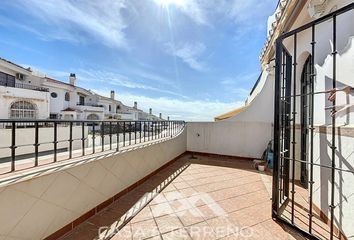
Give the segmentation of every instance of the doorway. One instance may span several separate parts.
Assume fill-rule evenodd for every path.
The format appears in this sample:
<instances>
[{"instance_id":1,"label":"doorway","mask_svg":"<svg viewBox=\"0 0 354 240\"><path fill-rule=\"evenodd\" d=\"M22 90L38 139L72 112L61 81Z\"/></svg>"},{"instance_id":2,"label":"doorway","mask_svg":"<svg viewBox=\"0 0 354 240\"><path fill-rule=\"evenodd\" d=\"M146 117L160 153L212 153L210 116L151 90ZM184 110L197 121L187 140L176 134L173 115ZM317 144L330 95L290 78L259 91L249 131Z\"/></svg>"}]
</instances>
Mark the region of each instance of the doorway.
<instances>
[{"instance_id":1,"label":"doorway","mask_svg":"<svg viewBox=\"0 0 354 240\"><path fill-rule=\"evenodd\" d=\"M301 79L301 118L300 116L301 122L301 161L302 159L301 166L301 170L300 181L302 186L306 189L308 188L308 167L309 137L310 117L311 105L311 96L312 98L311 89L311 59L312 59L310 55L305 62L302 72Z\"/></svg>"}]
</instances>

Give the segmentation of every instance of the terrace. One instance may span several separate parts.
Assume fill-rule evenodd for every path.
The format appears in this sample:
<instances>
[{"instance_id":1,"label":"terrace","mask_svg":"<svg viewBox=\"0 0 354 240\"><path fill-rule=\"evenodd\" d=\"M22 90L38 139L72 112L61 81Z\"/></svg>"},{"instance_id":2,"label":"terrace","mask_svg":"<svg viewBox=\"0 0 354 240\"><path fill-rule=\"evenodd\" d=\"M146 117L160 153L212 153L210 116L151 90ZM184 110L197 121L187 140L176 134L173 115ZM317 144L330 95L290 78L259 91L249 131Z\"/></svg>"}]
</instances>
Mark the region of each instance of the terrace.
<instances>
[{"instance_id":1,"label":"terrace","mask_svg":"<svg viewBox=\"0 0 354 240\"><path fill-rule=\"evenodd\" d=\"M5 129L14 133L15 139L11 147L13 155L1 164L0 190L1 222L6 222L4 217L11 213L11 222L0 227L0 231L6 236L19 237L26 235L36 239L242 239L307 239L289 226L272 219L271 210L272 179L271 172L260 172L254 169L252 159L262 150L270 125L258 123L187 123L176 121L141 122L121 121L100 121L84 122L72 121L16 122L12 120L12 129ZM227 131L234 138L222 140L218 143L230 150L235 143L238 147L234 153L224 151L232 156L244 155L244 158L214 154L197 153L206 147L199 145L209 136L212 143ZM55 132L69 131L66 139L50 136L57 139L52 145L63 142L69 145L63 151L40 153L39 147L48 143L42 141L43 130ZM314 234L324 239L329 239L329 226L322 221L320 215L316 216ZM16 137L21 130L32 131L35 143L17 146ZM251 138L236 142L237 135L257 128L264 130L263 138L256 139ZM23 147L30 147L34 149L34 154L21 159L16 153ZM306 209L297 206L296 212L306 216ZM241 146L253 145L246 152ZM308 227L304 217L298 220ZM75 142L79 142L80 148L74 149ZM298 202L298 206L305 206L306 202ZM15 212L13 206L21 206ZM91 146L85 145L92 140ZM208 131L215 133L212 137ZM76 133L75 126L80 130ZM216 143L212 145L219 148Z\"/></svg>"},{"instance_id":2,"label":"terrace","mask_svg":"<svg viewBox=\"0 0 354 240\"><path fill-rule=\"evenodd\" d=\"M316 30L319 24L328 24L331 28L333 39L337 38L337 16L354 9L354 3L277 37L275 64L275 71L266 72L271 77L263 83L261 77L253 90L261 94L266 90L261 85L268 86L274 97L274 120L256 118L257 113L263 110L269 111L266 100L273 101L272 95L255 96L253 103L239 117L218 122L148 121L54 121L48 120L28 121L2 120L10 123L3 128L1 139L8 139L1 142L0 153L4 155L0 168L0 239L164 239L342 239L353 238L353 181L354 171L351 161L353 157L353 126L337 124L334 110L324 121L315 122L316 117L324 112L324 107L315 108L314 95L324 96L324 101L330 101L325 94L336 93L336 89L316 91L313 84L309 93L298 94L296 84L299 80L314 84L314 77L318 83L322 80L315 70ZM273 142L274 158L273 170L256 171L252 160L260 158L269 141ZM310 39L311 53L304 62L297 62L297 36L307 30L311 35ZM330 66L333 78L322 77L336 87L336 68L345 65L334 62ZM335 40L329 53L335 61L338 53ZM307 108L312 110L308 113L310 122L299 121ZM296 104L306 96L312 96L308 104ZM303 67L302 79L297 78L297 68ZM275 86L269 85L274 80Z\"/></svg>"}]
</instances>

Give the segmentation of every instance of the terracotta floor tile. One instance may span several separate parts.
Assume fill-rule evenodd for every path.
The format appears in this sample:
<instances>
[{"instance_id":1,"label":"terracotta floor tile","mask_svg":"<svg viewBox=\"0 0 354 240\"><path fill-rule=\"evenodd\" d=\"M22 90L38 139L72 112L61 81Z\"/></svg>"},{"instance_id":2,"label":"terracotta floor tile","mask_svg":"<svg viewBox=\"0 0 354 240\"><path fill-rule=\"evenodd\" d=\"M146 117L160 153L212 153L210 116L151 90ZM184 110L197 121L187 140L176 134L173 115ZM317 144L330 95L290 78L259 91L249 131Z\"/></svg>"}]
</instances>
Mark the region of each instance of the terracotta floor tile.
<instances>
[{"instance_id":1,"label":"terracotta floor tile","mask_svg":"<svg viewBox=\"0 0 354 240\"><path fill-rule=\"evenodd\" d=\"M129 224L125 226L117 233L117 234L113 236L114 237L110 239L112 240L131 240L133 238L131 229L131 225Z\"/></svg>"},{"instance_id":2,"label":"terracotta floor tile","mask_svg":"<svg viewBox=\"0 0 354 240\"><path fill-rule=\"evenodd\" d=\"M61 239L66 240L89 240L97 237L99 227L111 224L132 208L135 203L141 204L147 197L147 193L166 185L165 189L144 208L112 239L116 240L123 239L131 240L140 239L163 240L170 239L176 240L181 239L207 240L212 239L240 239L244 240L259 239L285 239L303 239L297 232L271 219L271 204L269 192L272 182L272 176L266 173L261 174L253 169L251 161L237 160L232 158L197 156L197 159L190 159L190 156L186 155L153 176L137 188L123 196L96 215L80 225ZM299 215L294 219L306 227L307 211L300 206L307 206L307 191L302 188L297 190L297 206L295 210ZM326 226L316 217L314 224L318 232L327 238ZM284 214L288 214L289 209L285 208Z\"/></svg>"},{"instance_id":3,"label":"terracotta floor tile","mask_svg":"<svg viewBox=\"0 0 354 240\"><path fill-rule=\"evenodd\" d=\"M178 212L186 210L192 208L192 206L188 200L183 198L182 199L174 200L175 201L170 201L169 204L172 208L174 212Z\"/></svg>"},{"instance_id":4,"label":"terracotta floor tile","mask_svg":"<svg viewBox=\"0 0 354 240\"><path fill-rule=\"evenodd\" d=\"M185 229L180 229L178 230L163 234L162 236L163 240L190 240L191 238L188 233Z\"/></svg>"},{"instance_id":5,"label":"terracotta floor tile","mask_svg":"<svg viewBox=\"0 0 354 240\"><path fill-rule=\"evenodd\" d=\"M216 236L214 231L212 227L210 227L206 222L202 222L190 226L186 228L189 234L193 240L212 240L216 239Z\"/></svg>"},{"instance_id":6,"label":"terracotta floor tile","mask_svg":"<svg viewBox=\"0 0 354 240\"><path fill-rule=\"evenodd\" d=\"M203 217L202 216L201 212L194 208L193 209L185 210L186 211L177 212L176 214L181 221L182 223L185 227L188 226L205 221Z\"/></svg>"},{"instance_id":7,"label":"terracotta floor tile","mask_svg":"<svg viewBox=\"0 0 354 240\"><path fill-rule=\"evenodd\" d=\"M219 217L215 218L207 220L208 225L213 229L217 238L221 238L229 235L238 231L238 226L233 223L228 217Z\"/></svg>"},{"instance_id":8,"label":"terracotta floor tile","mask_svg":"<svg viewBox=\"0 0 354 240\"><path fill-rule=\"evenodd\" d=\"M153 217L152 213L149 207L146 207L140 211L130 222L133 223L142 221L150 219L154 218Z\"/></svg>"},{"instance_id":9,"label":"terracotta floor tile","mask_svg":"<svg viewBox=\"0 0 354 240\"><path fill-rule=\"evenodd\" d=\"M174 212L172 208L169 204L170 203L166 202L164 203L158 204L150 206L151 211L154 217L159 217L164 215L173 214L173 212Z\"/></svg>"},{"instance_id":10,"label":"terracotta floor tile","mask_svg":"<svg viewBox=\"0 0 354 240\"><path fill-rule=\"evenodd\" d=\"M183 189L192 187L188 184L188 183L184 181L184 182L173 183L173 185L176 189L180 190Z\"/></svg>"},{"instance_id":11,"label":"terracotta floor tile","mask_svg":"<svg viewBox=\"0 0 354 240\"><path fill-rule=\"evenodd\" d=\"M151 220L147 220L135 223L132 223L131 226L133 238L134 240L137 239L144 239L155 236L159 234L159 231L155 222L153 219L149 219Z\"/></svg>"},{"instance_id":12,"label":"terracotta floor tile","mask_svg":"<svg viewBox=\"0 0 354 240\"><path fill-rule=\"evenodd\" d=\"M216 204L209 204L201 206L199 206L196 208L195 209L200 212L202 216L205 220L209 219L226 215L227 213L219 204L215 203Z\"/></svg>"},{"instance_id":13,"label":"terracotta floor tile","mask_svg":"<svg viewBox=\"0 0 354 240\"><path fill-rule=\"evenodd\" d=\"M164 216L155 218L156 223L160 232L160 233L164 233L183 228L183 226L181 222L177 216L175 215L166 215Z\"/></svg>"}]
</instances>

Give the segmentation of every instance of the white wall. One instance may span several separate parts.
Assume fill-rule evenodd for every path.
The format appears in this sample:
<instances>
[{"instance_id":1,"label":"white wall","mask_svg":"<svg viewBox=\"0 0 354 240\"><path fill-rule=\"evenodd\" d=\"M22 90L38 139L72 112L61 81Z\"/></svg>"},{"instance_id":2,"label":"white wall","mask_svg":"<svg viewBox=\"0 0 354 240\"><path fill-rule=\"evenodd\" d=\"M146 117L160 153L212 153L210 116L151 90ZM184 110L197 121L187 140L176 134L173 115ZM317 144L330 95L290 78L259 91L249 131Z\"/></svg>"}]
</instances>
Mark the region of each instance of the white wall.
<instances>
[{"instance_id":1,"label":"white wall","mask_svg":"<svg viewBox=\"0 0 354 240\"><path fill-rule=\"evenodd\" d=\"M244 122L234 122L220 121L218 122L189 122L187 125L187 150L190 151L201 152L225 155L255 158L260 158L268 143L272 137L272 126L270 123Z\"/></svg>"},{"instance_id":2,"label":"white wall","mask_svg":"<svg viewBox=\"0 0 354 240\"><path fill-rule=\"evenodd\" d=\"M110 154L103 158L77 163L67 167L59 166L47 172L43 171L30 177L21 178L16 181L5 184L0 184L0 232L5 238L18 239L42 239L58 230L93 208L149 174L186 151L186 131L177 137L158 144L152 144L132 151Z\"/></svg>"},{"instance_id":3,"label":"white wall","mask_svg":"<svg viewBox=\"0 0 354 240\"><path fill-rule=\"evenodd\" d=\"M35 139L35 128L17 128L16 131L16 145L20 147L16 148L16 155L29 154L34 153L34 146L33 146ZM53 150L54 146L52 142L54 141L54 129L51 127L44 127L39 129L39 143L41 144L39 147L39 152ZM11 129L0 129L0 148L5 147L11 146ZM58 136L57 134L58 141L69 140L69 126L58 126ZM72 134L73 139L78 139L82 137L82 130L81 126L74 126ZM12 155L10 149L0 149L0 158L9 157ZM69 144L68 142L58 142L58 149L64 148L68 148ZM81 141L73 141L73 150L81 148ZM88 128L85 126L85 139L88 133ZM31 145L29 146L20 146L21 145Z\"/></svg>"},{"instance_id":4,"label":"white wall","mask_svg":"<svg viewBox=\"0 0 354 240\"><path fill-rule=\"evenodd\" d=\"M342 172L335 170L335 181L335 223L349 239L354 239L354 234L354 174L346 172ZM331 202L331 170L314 166L314 187L313 185L314 193L313 198L316 205L321 208L324 213L330 218L330 213L329 206ZM354 169L354 140L352 137L340 136L342 137L337 136L336 139L337 143L336 160L336 167L353 171ZM316 147L314 150L314 163L330 166L332 164L331 157L331 151L330 147L331 143L331 135L316 133L314 137L314 143Z\"/></svg>"},{"instance_id":5,"label":"white wall","mask_svg":"<svg viewBox=\"0 0 354 240\"><path fill-rule=\"evenodd\" d=\"M37 106L37 118L41 119L45 119L49 118L49 104L50 98L48 92L37 91L19 88L14 88L10 87L0 86L0 119L8 119L10 116L10 107L12 103L19 100L23 100L31 102Z\"/></svg>"},{"instance_id":6,"label":"white wall","mask_svg":"<svg viewBox=\"0 0 354 240\"><path fill-rule=\"evenodd\" d=\"M255 93L252 94L252 98L250 99L250 103L246 106L245 110L239 113L233 117L226 119L223 121L242 122L258 122L273 123L274 117L274 75L270 73L265 69L262 74L262 79L261 77L260 85Z\"/></svg>"}]
</instances>

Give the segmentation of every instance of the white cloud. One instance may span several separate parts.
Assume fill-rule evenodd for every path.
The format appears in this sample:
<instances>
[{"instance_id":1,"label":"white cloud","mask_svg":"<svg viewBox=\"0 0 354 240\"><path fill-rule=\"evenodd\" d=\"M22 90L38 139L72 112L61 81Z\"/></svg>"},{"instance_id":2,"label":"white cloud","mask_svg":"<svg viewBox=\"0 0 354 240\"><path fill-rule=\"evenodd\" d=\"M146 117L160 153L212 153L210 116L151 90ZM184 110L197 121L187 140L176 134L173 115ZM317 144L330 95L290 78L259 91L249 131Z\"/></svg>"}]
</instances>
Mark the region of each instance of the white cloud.
<instances>
[{"instance_id":1,"label":"white cloud","mask_svg":"<svg viewBox=\"0 0 354 240\"><path fill-rule=\"evenodd\" d=\"M28 14L30 14L46 23L48 27L45 34L34 30L34 33L38 33L41 37L46 38L44 37L60 40L65 40L75 42L83 40L83 35L89 35L97 40L110 47L116 47L123 48L127 47L124 31L126 24L124 23L121 11L125 8L125 0L121 0L111 1L107 0L93 1L78 1L74 2L67 0L48 0L44 1L40 0L27 0L25 1L15 1L11 3ZM33 32L33 28L29 26L23 25L22 27Z\"/></svg>"},{"instance_id":2,"label":"white cloud","mask_svg":"<svg viewBox=\"0 0 354 240\"><path fill-rule=\"evenodd\" d=\"M117 98L125 104L132 105L134 101L138 102L140 108L146 111L151 107L155 115L161 112L165 118L170 115L171 119L177 119L189 121L213 121L215 117L221 114L232 110L240 106L244 105L244 103L239 101L230 103L209 100L183 100L171 98L161 97L154 98L140 95L136 95L131 93L118 93ZM92 90L100 94L108 96L108 91L96 90Z\"/></svg>"},{"instance_id":3,"label":"white cloud","mask_svg":"<svg viewBox=\"0 0 354 240\"><path fill-rule=\"evenodd\" d=\"M172 7L182 12L196 23L202 25L209 25L206 15L206 13L203 8L202 9L203 4L201 1L195 0L154 0L155 3L159 6L167 8Z\"/></svg>"},{"instance_id":4,"label":"white cloud","mask_svg":"<svg viewBox=\"0 0 354 240\"><path fill-rule=\"evenodd\" d=\"M202 43L198 42L193 44L187 43L177 47L172 44L168 44L167 47L168 52L172 55L179 58L191 68L195 70L201 71L205 70L205 68L204 64L200 59L200 58L202 54L205 50L206 48L204 44Z\"/></svg>"},{"instance_id":5,"label":"white cloud","mask_svg":"<svg viewBox=\"0 0 354 240\"><path fill-rule=\"evenodd\" d=\"M77 69L76 74L79 81L82 81L82 84L92 83L97 84L108 84L133 89L139 89L153 91L167 94L177 96L181 98L188 98L183 95L178 93L177 91L173 91L159 87L156 87L151 84L149 85L143 82L132 79L125 75L116 72L112 72L104 70L92 69Z\"/></svg>"}]
</instances>

